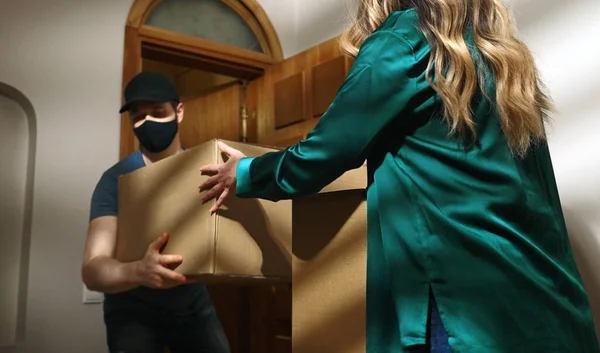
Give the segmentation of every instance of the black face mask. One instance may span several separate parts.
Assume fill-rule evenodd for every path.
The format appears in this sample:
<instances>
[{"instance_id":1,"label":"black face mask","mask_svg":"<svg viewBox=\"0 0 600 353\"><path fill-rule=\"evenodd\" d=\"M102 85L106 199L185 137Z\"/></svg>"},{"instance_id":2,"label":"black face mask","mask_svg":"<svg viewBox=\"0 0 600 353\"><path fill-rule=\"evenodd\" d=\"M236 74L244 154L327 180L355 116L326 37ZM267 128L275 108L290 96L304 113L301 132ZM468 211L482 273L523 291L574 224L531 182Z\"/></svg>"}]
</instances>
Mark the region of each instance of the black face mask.
<instances>
[{"instance_id":1,"label":"black face mask","mask_svg":"<svg viewBox=\"0 0 600 353\"><path fill-rule=\"evenodd\" d=\"M173 120L168 122L159 122L147 120L143 124L136 128L134 128L134 133L143 147L151 153L159 153L167 149L173 141L178 131L178 121L177 117Z\"/></svg>"}]
</instances>

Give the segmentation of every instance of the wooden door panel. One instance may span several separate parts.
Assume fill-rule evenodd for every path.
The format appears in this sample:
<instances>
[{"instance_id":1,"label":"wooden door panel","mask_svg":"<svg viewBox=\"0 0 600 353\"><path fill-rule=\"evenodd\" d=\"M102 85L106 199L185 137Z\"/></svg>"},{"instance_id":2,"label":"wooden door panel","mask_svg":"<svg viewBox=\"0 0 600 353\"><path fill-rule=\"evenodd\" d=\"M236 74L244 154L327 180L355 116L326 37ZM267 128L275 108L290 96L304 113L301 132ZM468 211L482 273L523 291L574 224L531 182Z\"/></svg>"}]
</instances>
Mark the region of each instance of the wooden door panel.
<instances>
[{"instance_id":1,"label":"wooden door panel","mask_svg":"<svg viewBox=\"0 0 600 353\"><path fill-rule=\"evenodd\" d=\"M346 58L343 56L337 56L335 58L319 64L313 67L312 68L313 85L311 89L313 103L312 108L312 117L320 117L326 111L333 100L337 92L344 82L347 74L346 65Z\"/></svg>"},{"instance_id":2,"label":"wooden door panel","mask_svg":"<svg viewBox=\"0 0 600 353\"><path fill-rule=\"evenodd\" d=\"M214 138L221 138L236 141L240 140L240 113L243 90L242 84L237 81L218 88L211 92L192 98L187 98L184 102L184 118L180 127L180 136L183 146L190 148Z\"/></svg>"},{"instance_id":3,"label":"wooden door panel","mask_svg":"<svg viewBox=\"0 0 600 353\"><path fill-rule=\"evenodd\" d=\"M261 92L258 102L257 139L259 143L282 147L286 147L298 141L299 136L305 138L307 133L314 128L322 114L326 111L345 79L352 64L352 60L344 56L339 49L339 38L334 38L289 58L266 69L263 77L256 80L248 89Z\"/></svg>"},{"instance_id":4,"label":"wooden door panel","mask_svg":"<svg viewBox=\"0 0 600 353\"><path fill-rule=\"evenodd\" d=\"M278 81L274 83L274 97L275 113L274 120L275 130L298 123L306 119L305 109L306 103L305 90L305 72L300 72Z\"/></svg>"}]
</instances>

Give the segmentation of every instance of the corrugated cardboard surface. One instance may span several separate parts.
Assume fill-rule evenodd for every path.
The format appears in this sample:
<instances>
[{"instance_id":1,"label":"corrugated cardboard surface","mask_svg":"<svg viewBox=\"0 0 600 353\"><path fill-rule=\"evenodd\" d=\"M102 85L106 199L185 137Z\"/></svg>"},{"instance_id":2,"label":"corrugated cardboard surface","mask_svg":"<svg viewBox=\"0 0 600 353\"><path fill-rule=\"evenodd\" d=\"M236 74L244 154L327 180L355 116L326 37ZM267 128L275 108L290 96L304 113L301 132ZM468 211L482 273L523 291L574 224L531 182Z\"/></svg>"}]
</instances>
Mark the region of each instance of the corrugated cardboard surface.
<instances>
[{"instance_id":1,"label":"corrugated cardboard surface","mask_svg":"<svg viewBox=\"0 0 600 353\"><path fill-rule=\"evenodd\" d=\"M366 267L367 245L366 185L367 181L366 168L359 169L348 172L327 187L319 194L294 200L293 205L293 253L292 264L293 270L292 347L293 353L364 353L366 340Z\"/></svg>"},{"instance_id":2,"label":"corrugated cardboard surface","mask_svg":"<svg viewBox=\"0 0 600 353\"><path fill-rule=\"evenodd\" d=\"M169 242L163 250L163 254L178 254L183 256L183 263L175 270L190 276L202 276L206 281L230 280L249 278L269 278L275 280L289 280L291 276L291 252L292 244L291 223L292 201L273 202L264 200L228 198L223 208L211 217L209 211L214 201L203 205L197 187L209 176L201 176L199 169L203 165L223 162L223 158L215 139L189 150L120 177L119 182L119 220L116 258L120 261L134 261L142 258L149 244L166 231L170 234ZM274 149L229 141L224 141L232 147L241 151L248 156L259 156Z\"/></svg>"}]
</instances>

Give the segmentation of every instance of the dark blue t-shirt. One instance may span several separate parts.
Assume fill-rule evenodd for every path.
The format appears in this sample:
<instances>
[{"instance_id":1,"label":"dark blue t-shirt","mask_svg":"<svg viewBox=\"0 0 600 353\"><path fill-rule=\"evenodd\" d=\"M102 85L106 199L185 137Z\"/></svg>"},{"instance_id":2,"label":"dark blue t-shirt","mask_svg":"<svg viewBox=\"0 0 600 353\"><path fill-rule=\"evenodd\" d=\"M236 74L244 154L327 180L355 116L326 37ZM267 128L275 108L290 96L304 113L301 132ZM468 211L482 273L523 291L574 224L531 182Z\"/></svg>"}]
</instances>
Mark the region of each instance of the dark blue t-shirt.
<instances>
[{"instance_id":1,"label":"dark blue t-shirt","mask_svg":"<svg viewBox=\"0 0 600 353\"><path fill-rule=\"evenodd\" d=\"M124 307L133 300L139 301L160 311L174 311L179 312L211 305L208 293L204 285L200 284L190 284L164 290L154 289L146 287L139 287L123 293L105 295L105 309L112 307ZM90 221L101 216L118 216L118 176L132 172L145 166L141 150L128 156L103 173L93 193L91 202Z\"/></svg>"}]
</instances>

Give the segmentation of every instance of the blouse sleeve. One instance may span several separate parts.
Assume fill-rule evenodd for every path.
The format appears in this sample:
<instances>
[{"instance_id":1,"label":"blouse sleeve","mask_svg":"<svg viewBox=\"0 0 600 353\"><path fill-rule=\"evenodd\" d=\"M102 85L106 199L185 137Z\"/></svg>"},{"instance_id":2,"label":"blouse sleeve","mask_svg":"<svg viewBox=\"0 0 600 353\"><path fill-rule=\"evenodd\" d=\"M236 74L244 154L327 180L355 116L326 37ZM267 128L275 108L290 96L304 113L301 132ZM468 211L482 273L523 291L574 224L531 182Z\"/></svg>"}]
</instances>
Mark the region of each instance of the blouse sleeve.
<instances>
[{"instance_id":1,"label":"blouse sleeve","mask_svg":"<svg viewBox=\"0 0 600 353\"><path fill-rule=\"evenodd\" d=\"M411 46L400 34L387 30L373 33L364 43L348 76L329 107L316 126L305 139L283 151L268 153L260 157L244 158L237 165L237 175L236 196L244 198L260 198L275 201L318 192L348 170L360 167L367 158L376 139L394 120L403 118L405 108L416 91L415 78L410 75L416 61Z\"/></svg>"}]
</instances>

